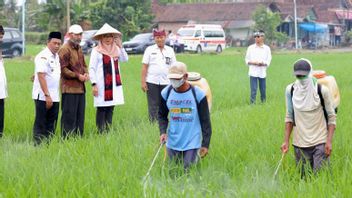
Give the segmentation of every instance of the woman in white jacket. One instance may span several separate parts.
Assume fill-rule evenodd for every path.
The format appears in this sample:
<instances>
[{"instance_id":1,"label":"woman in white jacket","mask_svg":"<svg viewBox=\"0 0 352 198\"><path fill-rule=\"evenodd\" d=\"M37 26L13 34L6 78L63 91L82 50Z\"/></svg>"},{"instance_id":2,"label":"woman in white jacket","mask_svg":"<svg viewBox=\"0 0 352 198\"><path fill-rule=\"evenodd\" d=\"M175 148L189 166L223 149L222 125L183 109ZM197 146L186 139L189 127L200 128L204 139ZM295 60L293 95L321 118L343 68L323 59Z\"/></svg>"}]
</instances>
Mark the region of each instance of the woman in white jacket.
<instances>
[{"instance_id":1,"label":"woman in white jacket","mask_svg":"<svg viewBox=\"0 0 352 198\"><path fill-rule=\"evenodd\" d=\"M3 62L1 45L4 34L4 29L2 25L0 25L0 136L1 138L3 134L4 122L4 100L7 96L7 82L6 77L5 70Z\"/></svg>"},{"instance_id":2,"label":"woman in white jacket","mask_svg":"<svg viewBox=\"0 0 352 198\"><path fill-rule=\"evenodd\" d=\"M94 39L99 41L97 46L92 49L89 66L89 73L92 86L92 90L94 98L94 106L97 107L96 116L96 123L99 133L107 132L112 122L113 113L115 105L120 105L124 104L124 100L123 93L119 62L124 62L128 61L128 56L122 46L121 39L121 33L117 30L106 23L99 29L94 36Z\"/></svg>"}]
</instances>

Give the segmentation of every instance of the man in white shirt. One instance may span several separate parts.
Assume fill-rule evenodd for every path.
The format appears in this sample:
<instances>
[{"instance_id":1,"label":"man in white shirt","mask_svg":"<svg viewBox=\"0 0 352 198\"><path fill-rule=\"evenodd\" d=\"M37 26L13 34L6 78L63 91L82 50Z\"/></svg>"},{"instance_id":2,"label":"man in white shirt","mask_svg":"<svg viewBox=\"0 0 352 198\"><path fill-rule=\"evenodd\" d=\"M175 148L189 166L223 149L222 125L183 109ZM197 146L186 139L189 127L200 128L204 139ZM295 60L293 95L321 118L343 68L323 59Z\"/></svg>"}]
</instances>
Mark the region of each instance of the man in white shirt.
<instances>
[{"instance_id":1,"label":"man in white shirt","mask_svg":"<svg viewBox=\"0 0 352 198\"><path fill-rule=\"evenodd\" d=\"M35 145L39 145L44 139L49 137L54 134L56 126L59 110L59 105L60 97L59 99L60 78L61 70L59 57L58 53L57 53L61 45L61 39L62 37L60 32L50 32L48 38L47 47L38 54L35 59L35 73L33 86L32 97L35 102L35 109L36 113L34 125L33 130L33 134Z\"/></svg>"},{"instance_id":2,"label":"man in white shirt","mask_svg":"<svg viewBox=\"0 0 352 198\"><path fill-rule=\"evenodd\" d=\"M255 43L249 46L246 54L245 61L249 68L250 86L251 91L250 98L250 104L255 104L258 84L259 81L259 86L261 97L261 102L266 102L266 71L270 64L271 60L271 51L268 46L264 44L264 35L265 37L264 31L261 30L254 33Z\"/></svg>"},{"instance_id":3,"label":"man in white shirt","mask_svg":"<svg viewBox=\"0 0 352 198\"><path fill-rule=\"evenodd\" d=\"M168 70L175 61L176 63L176 59L174 51L171 47L165 45L166 34L164 30L160 31L155 29L153 32L154 39L156 44L148 47L145 51L142 62L141 77L141 87L143 91L147 93L148 108L149 114L149 121L153 122L158 120L158 113L159 107L161 100L161 92L169 83L169 79L167 78Z\"/></svg>"},{"instance_id":4,"label":"man in white shirt","mask_svg":"<svg viewBox=\"0 0 352 198\"><path fill-rule=\"evenodd\" d=\"M1 48L3 37L5 33L4 29L2 25L0 25L0 138L1 138L3 134L4 124L4 103L5 99L7 96L7 81L5 71L4 64L2 56L2 48Z\"/></svg>"}]
</instances>

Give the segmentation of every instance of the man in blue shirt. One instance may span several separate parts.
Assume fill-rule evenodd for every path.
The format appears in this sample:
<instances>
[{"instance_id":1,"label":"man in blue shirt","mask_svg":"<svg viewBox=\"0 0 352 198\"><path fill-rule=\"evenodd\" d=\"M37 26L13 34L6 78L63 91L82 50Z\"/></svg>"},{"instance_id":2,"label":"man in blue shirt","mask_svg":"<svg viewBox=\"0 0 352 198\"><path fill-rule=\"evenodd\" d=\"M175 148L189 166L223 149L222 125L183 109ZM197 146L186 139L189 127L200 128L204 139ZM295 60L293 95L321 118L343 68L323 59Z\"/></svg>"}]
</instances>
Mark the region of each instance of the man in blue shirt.
<instances>
[{"instance_id":1,"label":"man in blue shirt","mask_svg":"<svg viewBox=\"0 0 352 198\"><path fill-rule=\"evenodd\" d=\"M191 86L191 85L187 80L188 77L186 65L180 62L176 62L170 68L167 76L170 80L170 85L163 89L161 93L162 98L159 110L160 143L166 142L167 152L170 159L178 162L183 161L184 169L188 169L190 165L196 162L198 150L201 157L205 157L207 155L212 132L209 112L207 100L204 92L200 88Z\"/></svg>"}]
</instances>

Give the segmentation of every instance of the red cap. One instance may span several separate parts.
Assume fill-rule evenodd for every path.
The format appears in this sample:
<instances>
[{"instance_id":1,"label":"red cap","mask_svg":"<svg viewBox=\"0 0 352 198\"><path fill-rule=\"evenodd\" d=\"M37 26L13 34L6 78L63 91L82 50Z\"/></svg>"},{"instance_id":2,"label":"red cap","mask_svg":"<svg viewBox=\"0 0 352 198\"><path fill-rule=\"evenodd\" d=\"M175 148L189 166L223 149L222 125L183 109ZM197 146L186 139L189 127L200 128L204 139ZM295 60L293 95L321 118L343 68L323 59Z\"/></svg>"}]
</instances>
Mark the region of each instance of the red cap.
<instances>
[{"instance_id":1,"label":"red cap","mask_svg":"<svg viewBox=\"0 0 352 198\"><path fill-rule=\"evenodd\" d=\"M153 35L154 37L159 36L166 36L166 34L165 30L160 30L154 29L153 31Z\"/></svg>"}]
</instances>

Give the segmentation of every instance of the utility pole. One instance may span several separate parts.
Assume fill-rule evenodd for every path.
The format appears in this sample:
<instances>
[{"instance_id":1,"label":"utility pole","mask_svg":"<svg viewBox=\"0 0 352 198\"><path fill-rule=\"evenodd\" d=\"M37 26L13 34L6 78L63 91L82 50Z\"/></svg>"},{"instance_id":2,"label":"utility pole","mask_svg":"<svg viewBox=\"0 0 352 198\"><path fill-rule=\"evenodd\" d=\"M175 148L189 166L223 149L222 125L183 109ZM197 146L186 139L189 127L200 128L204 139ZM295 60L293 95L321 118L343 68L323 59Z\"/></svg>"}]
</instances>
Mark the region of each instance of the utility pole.
<instances>
[{"instance_id":1,"label":"utility pole","mask_svg":"<svg viewBox=\"0 0 352 198\"><path fill-rule=\"evenodd\" d=\"M23 0L22 7L22 54L24 57L25 53L25 8L26 0Z\"/></svg>"},{"instance_id":2,"label":"utility pole","mask_svg":"<svg viewBox=\"0 0 352 198\"><path fill-rule=\"evenodd\" d=\"M292 0L294 1L294 18L295 34L295 47L297 51L298 48L298 37L297 33L298 35L297 24L297 11L296 0Z\"/></svg>"},{"instance_id":3,"label":"utility pole","mask_svg":"<svg viewBox=\"0 0 352 198\"><path fill-rule=\"evenodd\" d=\"M67 0L67 11L66 9L67 15L67 32L70 26L71 26L70 23L70 0Z\"/></svg>"}]
</instances>

